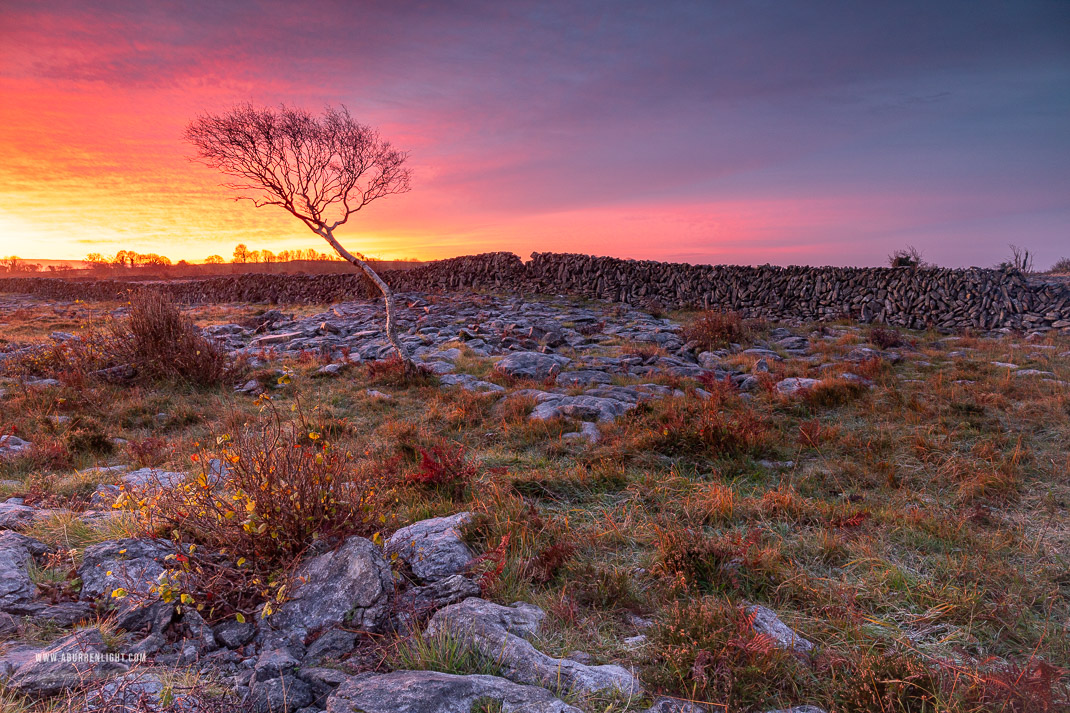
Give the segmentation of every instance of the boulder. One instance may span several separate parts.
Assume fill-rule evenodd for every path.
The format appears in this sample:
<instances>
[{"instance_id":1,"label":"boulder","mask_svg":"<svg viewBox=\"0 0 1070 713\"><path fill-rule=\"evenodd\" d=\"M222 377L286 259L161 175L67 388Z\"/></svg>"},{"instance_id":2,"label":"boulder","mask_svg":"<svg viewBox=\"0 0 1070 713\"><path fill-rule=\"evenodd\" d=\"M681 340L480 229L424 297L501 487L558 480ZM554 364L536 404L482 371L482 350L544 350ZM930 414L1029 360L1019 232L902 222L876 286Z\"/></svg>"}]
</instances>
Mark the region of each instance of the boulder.
<instances>
[{"instance_id":1,"label":"boulder","mask_svg":"<svg viewBox=\"0 0 1070 713\"><path fill-rule=\"evenodd\" d=\"M626 695L639 695L642 691L641 683L628 671L617 665L588 666L569 659L555 659L539 651L524 637L534 635L545 616L543 611L529 604L519 603L505 607L474 597L436 612L428 624L427 633L432 636L439 632L447 633L461 640L498 664L506 678L520 683L556 686L566 691L589 693L611 689Z\"/></svg>"},{"instance_id":2,"label":"boulder","mask_svg":"<svg viewBox=\"0 0 1070 713\"><path fill-rule=\"evenodd\" d=\"M611 422L627 411L635 407L635 403L628 403L609 398L604 398L586 395L572 397L566 396L541 402L533 410L529 416L530 420L545 420L557 417L569 417L582 420L593 419L603 423Z\"/></svg>"},{"instance_id":3,"label":"boulder","mask_svg":"<svg viewBox=\"0 0 1070 713\"><path fill-rule=\"evenodd\" d=\"M88 547L83 554L83 562L78 572L82 582L81 596L83 600L112 599L115 590L124 589L127 595L117 598L116 622L120 627L131 631L146 628L157 633L169 624L174 613L174 605L161 601L152 590L166 570L166 556L176 553L176 548L170 541L147 538L132 538L105 542Z\"/></svg>"},{"instance_id":4,"label":"boulder","mask_svg":"<svg viewBox=\"0 0 1070 713\"><path fill-rule=\"evenodd\" d=\"M309 646L305 655L302 660L303 663L313 665L329 659L339 659L353 650L356 646L358 634L338 628L331 628L323 633Z\"/></svg>"},{"instance_id":5,"label":"boulder","mask_svg":"<svg viewBox=\"0 0 1070 713\"><path fill-rule=\"evenodd\" d=\"M6 537L0 539L0 611L15 614L30 614L44 605L34 606L34 600L37 595L37 588L30 578L28 566L32 559L30 551L14 538ZM3 535L15 535L7 532Z\"/></svg>"},{"instance_id":6,"label":"boulder","mask_svg":"<svg viewBox=\"0 0 1070 713\"><path fill-rule=\"evenodd\" d=\"M213 629L214 638L222 645L228 648L235 649L243 646L253 639L256 633L256 626L249 622L240 622L232 618L216 625Z\"/></svg>"},{"instance_id":7,"label":"boulder","mask_svg":"<svg viewBox=\"0 0 1070 713\"><path fill-rule=\"evenodd\" d=\"M314 696L308 684L293 675L286 675L281 677L262 681L254 681L251 686L248 700L254 713L295 713L300 709L311 704L314 700Z\"/></svg>"},{"instance_id":8,"label":"boulder","mask_svg":"<svg viewBox=\"0 0 1070 713\"><path fill-rule=\"evenodd\" d=\"M795 395L802 391L813 388L819 384L820 380L816 379L799 377L789 377L776 383L776 389L779 393L790 396Z\"/></svg>"},{"instance_id":9,"label":"boulder","mask_svg":"<svg viewBox=\"0 0 1070 713\"><path fill-rule=\"evenodd\" d=\"M555 697L544 688L518 684L496 676L476 675L463 676L431 671L400 671L385 674L367 673L351 677L339 686L326 702L326 713L471 713L474 703L482 699L490 699L500 702L504 713L581 713L578 709L571 707Z\"/></svg>"},{"instance_id":10,"label":"boulder","mask_svg":"<svg viewBox=\"0 0 1070 713\"><path fill-rule=\"evenodd\" d=\"M31 443L13 435L2 435L0 438L0 458L7 456L14 456L28 449L33 445Z\"/></svg>"},{"instance_id":11,"label":"boulder","mask_svg":"<svg viewBox=\"0 0 1070 713\"><path fill-rule=\"evenodd\" d=\"M38 512L35 508L11 502L0 503L0 530L18 530L27 527L32 524Z\"/></svg>"},{"instance_id":12,"label":"boulder","mask_svg":"<svg viewBox=\"0 0 1070 713\"><path fill-rule=\"evenodd\" d=\"M570 387L573 386L588 386L592 384L608 384L612 382L612 376L603 371L588 369L570 371L559 373L555 381L560 386Z\"/></svg>"},{"instance_id":13,"label":"boulder","mask_svg":"<svg viewBox=\"0 0 1070 713\"><path fill-rule=\"evenodd\" d=\"M451 516L434 518L418 522L398 530L386 541L385 550L388 554L395 554L409 565L416 577L425 582L433 582L462 572L474 556L461 537L461 528L472 518L469 512L462 512Z\"/></svg>"},{"instance_id":14,"label":"boulder","mask_svg":"<svg viewBox=\"0 0 1070 713\"><path fill-rule=\"evenodd\" d=\"M102 634L96 627L80 630L53 643L32 660L19 667L6 685L13 691L33 697L51 696L127 670L126 664L108 660Z\"/></svg>"},{"instance_id":15,"label":"boulder","mask_svg":"<svg viewBox=\"0 0 1070 713\"><path fill-rule=\"evenodd\" d=\"M541 381L558 374L564 366L572 361L568 358L561 355L527 351L508 354L497 363L495 368L499 371L515 378L531 379Z\"/></svg>"},{"instance_id":16,"label":"boulder","mask_svg":"<svg viewBox=\"0 0 1070 713\"><path fill-rule=\"evenodd\" d=\"M480 380L473 376L465 374L442 374L439 379L439 384L446 386L459 386L465 390L480 393L499 393L505 391L504 387L494 383Z\"/></svg>"},{"instance_id":17,"label":"boulder","mask_svg":"<svg viewBox=\"0 0 1070 713\"><path fill-rule=\"evenodd\" d=\"M94 713L98 711L121 713L149 712L164 708L162 701L165 685L161 677L157 674L142 670L134 670L119 676L101 686L87 695L85 713Z\"/></svg>"},{"instance_id":18,"label":"boulder","mask_svg":"<svg viewBox=\"0 0 1070 713\"><path fill-rule=\"evenodd\" d=\"M672 698L663 696L656 699L652 705L644 713L707 713L707 708L687 700Z\"/></svg>"},{"instance_id":19,"label":"boulder","mask_svg":"<svg viewBox=\"0 0 1070 713\"><path fill-rule=\"evenodd\" d=\"M757 632L771 637L779 647L800 654L808 654L813 650L814 644L801 636L779 619L776 613L772 610L760 605L754 605L746 609L747 613L754 616L754 628Z\"/></svg>"},{"instance_id":20,"label":"boulder","mask_svg":"<svg viewBox=\"0 0 1070 713\"><path fill-rule=\"evenodd\" d=\"M409 631L416 620L440 608L463 601L468 598L481 595L481 588L477 583L467 577L457 574L430 583L423 586L414 587L403 592L395 602L396 615L395 620L397 630Z\"/></svg>"},{"instance_id":21,"label":"boulder","mask_svg":"<svg viewBox=\"0 0 1070 713\"><path fill-rule=\"evenodd\" d=\"M347 627L374 632L382 631L389 617L389 600L394 588L391 569L379 548L365 538L351 536L337 550L314 557L302 563L294 574L295 585L289 598L275 612L261 620L261 631L267 641L303 650L303 641L310 632L345 623Z\"/></svg>"}]
</instances>

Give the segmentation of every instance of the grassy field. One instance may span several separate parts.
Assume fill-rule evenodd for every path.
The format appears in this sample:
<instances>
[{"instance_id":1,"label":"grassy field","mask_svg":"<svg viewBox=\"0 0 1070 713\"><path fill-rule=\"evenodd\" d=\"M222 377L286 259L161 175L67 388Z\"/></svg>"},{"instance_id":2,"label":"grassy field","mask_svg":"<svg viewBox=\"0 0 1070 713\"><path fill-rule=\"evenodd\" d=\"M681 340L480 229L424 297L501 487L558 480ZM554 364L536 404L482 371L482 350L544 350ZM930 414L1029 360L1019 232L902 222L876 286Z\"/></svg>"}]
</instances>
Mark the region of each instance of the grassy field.
<instances>
[{"instance_id":1,"label":"grassy field","mask_svg":"<svg viewBox=\"0 0 1070 713\"><path fill-rule=\"evenodd\" d=\"M960 337L835 325L831 338L810 340L829 362L872 340L900 339L903 361L869 360L851 370L873 382L871 389L839 378L791 398L772 388L781 377L815 375L816 365L793 358L772 364L759 389L745 395L722 383L665 376L643 379L678 387L685 395L644 403L602 430L595 445L561 438L576 424L528 421L533 401L440 388L432 375L410 380L386 365L352 365L333 378L317 377L315 357L249 370L269 387L260 399L232 392L233 382L197 387L177 379L111 386L71 369L54 374L62 384L41 390L9 383L0 407L0 430L34 442L32 451L0 463L1 494L26 496L27 502L80 512L106 474L76 474L92 466L117 463L194 471L210 458L265 448L256 431L277 423L295 442L328 459L359 492L360 515L324 526L324 537L342 529L380 537L421 518L467 510L477 515L466 536L485 555L478 566L486 598L503 603L530 601L549 613L540 648L557 657L582 650L596 662L634 666L648 689L725 710L759 711L808 703L839 711L1065 711L1070 660L1070 392L1068 338ZM491 672L494 664L418 634L369 642L366 650L341 665L352 670L396 667ZM86 544L153 527L138 519L150 511L136 507L100 528L61 513L28 532L68 553L52 575L60 583ZM0 332L11 341L32 342L55 330L78 332L118 305L51 306L41 301L0 315ZM745 606L763 603L817 647L809 657L786 652L753 631ZM218 604L219 617L250 611L276 590L244 581L234 601ZM515 390L540 386L498 376L491 361L468 353L459 360L460 369ZM190 313L200 323L236 321L257 307L213 306ZM569 701L589 711L642 710L650 700L585 699ZM286 554L274 551L264 579L284 580ZM1056 379L1017 375L993 361L1053 372ZM792 330L803 336L830 326L806 325ZM675 313L681 325L697 321L697 313ZM738 353L730 359L749 366L755 359ZM185 539L212 534L183 529Z\"/></svg>"}]
</instances>

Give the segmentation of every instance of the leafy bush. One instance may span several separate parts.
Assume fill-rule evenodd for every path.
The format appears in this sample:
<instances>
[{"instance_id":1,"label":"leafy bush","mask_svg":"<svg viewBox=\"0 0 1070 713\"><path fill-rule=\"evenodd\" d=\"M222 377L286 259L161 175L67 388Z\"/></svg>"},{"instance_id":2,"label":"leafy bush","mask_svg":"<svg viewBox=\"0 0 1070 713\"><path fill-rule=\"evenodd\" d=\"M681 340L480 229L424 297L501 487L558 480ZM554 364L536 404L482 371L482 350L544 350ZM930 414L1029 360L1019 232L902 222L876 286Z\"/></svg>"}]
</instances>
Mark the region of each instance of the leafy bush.
<instances>
[{"instance_id":1,"label":"leafy bush","mask_svg":"<svg viewBox=\"0 0 1070 713\"><path fill-rule=\"evenodd\" d=\"M329 547L350 535L370 536L389 519L378 508L382 482L374 476L354 471L348 454L325 443L316 432L305 433L295 422L284 423L272 406L259 420L234 434L217 437L216 449L204 449L193 457L201 466L201 472L178 484L157 483L141 500L124 491L117 506L140 511L151 534L164 534L182 542L204 546L182 559L176 573L176 587L194 600L212 607L204 612L206 618L250 610L266 597L276 596L285 584L285 571L309 548Z\"/></svg>"},{"instance_id":2,"label":"leafy bush","mask_svg":"<svg viewBox=\"0 0 1070 713\"><path fill-rule=\"evenodd\" d=\"M4 366L7 371L22 376L57 378L68 385L81 386L89 379L121 383L137 376L147 380L176 379L200 385L215 385L230 377L231 368L226 353L218 343L204 335L188 317L184 316L167 295L153 290L143 290L133 294L128 317L110 321L105 329L90 331L75 339L50 342L20 354Z\"/></svg>"}]
</instances>

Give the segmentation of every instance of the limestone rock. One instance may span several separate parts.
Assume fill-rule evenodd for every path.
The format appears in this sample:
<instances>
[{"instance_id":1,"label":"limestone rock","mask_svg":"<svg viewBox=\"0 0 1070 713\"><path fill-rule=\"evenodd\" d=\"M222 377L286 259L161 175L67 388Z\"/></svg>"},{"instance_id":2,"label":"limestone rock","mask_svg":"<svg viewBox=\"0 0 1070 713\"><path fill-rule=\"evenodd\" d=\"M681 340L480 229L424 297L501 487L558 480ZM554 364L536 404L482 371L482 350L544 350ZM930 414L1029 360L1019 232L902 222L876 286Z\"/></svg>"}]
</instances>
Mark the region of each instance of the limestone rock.
<instances>
[{"instance_id":1,"label":"limestone rock","mask_svg":"<svg viewBox=\"0 0 1070 713\"><path fill-rule=\"evenodd\" d=\"M760 605L755 605L747 608L747 613L755 616L754 629L758 632L772 637L780 647L801 654L807 654L812 651L814 647L813 643L802 637L780 620L776 613L772 610Z\"/></svg>"},{"instance_id":2,"label":"limestone rock","mask_svg":"<svg viewBox=\"0 0 1070 713\"><path fill-rule=\"evenodd\" d=\"M5 502L0 504L0 529L18 530L27 527L33 523L34 519L38 516L38 512L35 508L15 503Z\"/></svg>"},{"instance_id":3,"label":"limestone rock","mask_svg":"<svg viewBox=\"0 0 1070 713\"><path fill-rule=\"evenodd\" d=\"M267 640L281 645L302 648L302 642L309 633L323 628L345 624L350 627L374 632L381 631L388 618L390 596L394 590L391 570L378 547L365 538L351 536L337 550L314 557L300 565L294 575L296 584L289 598L273 613L260 621L261 630Z\"/></svg>"},{"instance_id":4,"label":"limestone rock","mask_svg":"<svg viewBox=\"0 0 1070 713\"><path fill-rule=\"evenodd\" d=\"M544 688L514 683L499 677L480 675L463 676L430 671L399 671L385 674L369 673L351 677L339 686L327 700L326 713L469 713L477 700L489 698L501 702L504 713L581 713L578 709L571 707L555 697Z\"/></svg>"},{"instance_id":5,"label":"limestone rock","mask_svg":"<svg viewBox=\"0 0 1070 713\"><path fill-rule=\"evenodd\" d=\"M416 576L424 582L433 582L463 571L474 556L461 537L461 528L472 518L469 512L462 512L451 516L434 518L418 522L398 530L386 541L385 550L388 554L396 554L409 565Z\"/></svg>"},{"instance_id":6,"label":"limestone rock","mask_svg":"<svg viewBox=\"0 0 1070 713\"><path fill-rule=\"evenodd\" d=\"M804 390L813 388L819 384L820 380L816 379L799 377L790 377L779 381L776 385L776 389L779 393L790 396L795 395Z\"/></svg>"},{"instance_id":7,"label":"limestone rock","mask_svg":"<svg viewBox=\"0 0 1070 713\"><path fill-rule=\"evenodd\" d=\"M497 363L496 369L513 377L537 380L544 380L559 373L561 368L572 361L568 358L560 355L535 352L515 352L506 356Z\"/></svg>"},{"instance_id":8,"label":"limestone rock","mask_svg":"<svg viewBox=\"0 0 1070 713\"><path fill-rule=\"evenodd\" d=\"M122 663L107 660L103 656L106 652L103 636L97 628L80 630L57 641L42 651L40 661L36 658L20 667L7 684L14 691L34 697L54 695L98 679L126 671L128 667Z\"/></svg>"},{"instance_id":9,"label":"limestone rock","mask_svg":"<svg viewBox=\"0 0 1070 713\"><path fill-rule=\"evenodd\" d=\"M629 672L617 665L588 666L568 659L555 659L539 651L523 637L533 635L546 614L530 604L519 603L508 608L474 597L443 609L433 616L426 629L429 635L444 631L460 639L500 665L506 678L521 683L540 685L559 685L565 689L580 692L591 692L614 689L626 695L635 695L642 691L641 683Z\"/></svg>"},{"instance_id":10,"label":"limestone rock","mask_svg":"<svg viewBox=\"0 0 1070 713\"><path fill-rule=\"evenodd\" d=\"M0 544L0 611L16 614L28 614L34 611L34 599L37 594L37 588L30 578L28 566L32 559L30 551L20 543L13 539L5 538Z\"/></svg>"}]
</instances>

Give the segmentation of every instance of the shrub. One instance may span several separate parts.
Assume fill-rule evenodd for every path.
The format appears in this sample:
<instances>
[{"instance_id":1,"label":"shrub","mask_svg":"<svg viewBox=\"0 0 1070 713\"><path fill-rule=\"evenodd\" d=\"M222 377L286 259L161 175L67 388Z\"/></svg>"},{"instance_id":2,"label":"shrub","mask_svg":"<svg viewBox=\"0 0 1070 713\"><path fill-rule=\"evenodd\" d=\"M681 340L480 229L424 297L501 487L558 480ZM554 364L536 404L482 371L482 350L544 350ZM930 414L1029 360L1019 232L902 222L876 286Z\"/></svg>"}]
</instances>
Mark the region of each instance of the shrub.
<instances>
[{"instance_id":1,"label":"shrub","mask_svg":"<svg viewBox=\"0 0 1070 713\"><path fill-rule=\"evenodd\" d=\"M198 602L212 607L203 613L210 618L236 611L249 611L267 596L277 596L286 579L278 576L309 548L329 547L350 535L368 536L389 520L377 507L381 482L372 475L357 475L350 465L349 454L324 443L317 433L305 433L294 422L284 423L273 407L255 423L231 435L219 436L216 450L204 449L193 457L201 466L201 472L180 484L155 484L147 498L136 501L125 492L117 505L141 511L152 534L167 534L180 541L205 546L181 560L180 587ZM218 475L221 467L228 469L223 476Z\"/></svg>"},{"instance_id":2,"label":"shrub","mask_svg":"<svg viewBox=\"0 0 1070 713\"><path fill-rule=\"evenodd\" d=\"M134 464L140 467L154 467L163 464L169 456L172 450L167 441L158 437L150 436L145 438L131 438L125 445L125 449L130 456Z\"/></svg>"},{"instance_id":3,"label":"shrub","mask_svg":"<svg viewBox=\"0 0 1070 713\"><path fill-rule=\"evenodd\" d=\"M929 265L923 261L922 253L916 248L912 246L906 246L908 247L896 250L888 256L888 262L891 267L901 267L916 268L929 267Z\"/></svg>"},{"instance_id":4,"label":"shrub","mask_svg":"<svg viewBox=\"0 0 1070 713\"><path fill-rule=\"evenodd\" d=\"M387 386L401 388L406 388L412 386L427 386L437 384L437 376L423 365L416 365L412 368L407 368L404 362L395 355L389 358L369 361L364 369L371 386Z\"/></svg>"},{"instance_id":5,"label":"shrub","mask_svg":"<svg viewBox=\"0 0 1070 713\"><path fill-rule=\"evenodd\" d=\"M997 264L996 269L1015 271L1025 273L1029 273L1033 272L1034 266L1033 257L1029 250L1012 244L1009 246L1011 251L1011 257Z\"/></svg>"},{"instance_id":6,"label":"shrub","mask_svg":"<svg viewBox=\"0 0 1070 713\"><path fill-rule=\"evenodd\" d=\"M1070 257L1064 257L1055 262L1049 270L1048 273L1061 274L1070 274Z\"/></svg>"},{"instance_id":7,"label":"shrub","mask_svg":"<svg viewBox=\"0 0 1070 713\"><path fill-rule=\"evenodd\" d=\"M575 546L568 542L555 542L542 549L524 563L524 568L528 578L536 584L547 584L554 580L560 570L573 556L575 552Z\"/></svg>"},{"instance_id":8,"label":"shrub","mask_svg":"<svg viewBox=\"0 0 1070 713\"><path fill-rule=\"evenodd\" d=\"M753 531L745 535L733 531L711 536L670 523L655 528L656 568L663 575L671 579L673 586L687 590L738 592L751 596L760 595L769 591L785 578L786 560L776 544L762 544L760 531Z\"/></svg>"},{"instance_id":9,"label":"shrub","mask_svg":"<svg viewBox=\"0 0 1070 713\"><path fill-rule=\"evenodd\" d=\"M898 331L890 328L872 327L869 331L867 337L869 342L880 349L887 349L893 347L900 346L903 342Z\"/></svg>"},{"instance_id":10,"label":"shrub","mask_svg":"<svg viewBox=\"0 0 1070 713\"><path fill-rule=\"evenodd\" d=\"M153 290L141 290L132 296L129 316L124 320L115 322L112 327L116 347L128 363L135 367L141 375L150 379L178 379L201 385L212 385L220 383L229 376L227 355L219 343L205 336L188 317L184 316L167 295Z\"/></svg>"},{"instance_id":11,"label":"shrub","mask_svg":"<svg viewBox=\"0 0 1070 713\"><path fill-rule=\"evenodd\" d=\"M842 406L855 400L868 392L869 387L865 384L855 380L840 378L822 379L819 383L803 392L802 396L805 401L812 406L828 408Z\"/></svg>"},{"instance_id":12,"label":"shrub","mask_svg":"<svg viewBox=\"0 0 1070 713\"><path fill-rule=\"evenodd\" d=\"M711 458L758 452L767 444L768 431L764 420L750 408L731 410L720 408L715 397L702 401L696 398L675 398L655 405L650 415L641 419L653 422L645 424L639 437L639 446L645 450L653 450L671 455L690 455Z\"/></svg>"},{"instance_id":13,"label":"shrub","mask_svg":"<svg viewBox=\"0 0 1070 713\"><path fill-rule=\"evenodd\" d=\"M705 310L698 318L685 325L682 330L682 335L685 341L696 343L699 351L707 351L727 346L734 342L738 343L745 339L748 332L740 315L735 312L726 312L715 310Z\"/></svg>"},{"instance_id":14,"label":"shrub","mask_svg":"<svg viewBox=\"0 0 1070 713\"><path fill-rule=\"evenodd\" d=\"M842 710L878 713L889 711L916 711L920 713L935 713L949 709L943 705L945 694L940 670L928 668L920 659L897 651L874 649L860 653L845 665L843 673L838 679L839 690L835 693Z\"/></svg>"},{"instance_id":15,"label":"shrub","mask_svg":"<svg viewBox=\"0 0 1070 713\"><path fill-rule=\"evenodd\" d=\"M700 599L672 604L651 635L656 659L649 662L646 678L656 684L677 691L688 699L722 703L730 710L762 710L777 702L769 696L797 697L803 674L800 666L790 653L778 647L772 637L754 632L754 618L726 599L719 597L705 597Z\"/></svg>"},{"instance_id":16,"label":"shrub","mask_svg":"<svg viewBox=\"0 0 1070 713\"><path fill-rule=\"evenodd\" d=\"M585 565L574 572L570 571L564 589L576 605L598 611L620 612L624 611L641 612L644 608L641 595L638 590L636 579L627 568L613 567L602 565Z\"/></svg>"},{"instance_id":17,"label":"shrub","mask_svg":"<svg viewBox=\"0 0 1070 713\"><path fill-rule=\"evenodd\" d=\"M1070 704L1070 686L1064 678L1066 671L1032 656L1026 664L1006 663L995 667L981 675L970 678L971 684L965 694L966 700L982 705L984 710L1003 711L1013 711L1017 713L1052 713Z\"/></svg>"},{"instance_id":18,"label":"shrub","mask_svg":"<svg viewBox=\"0 0 1070 713\"><path fill-rule=\"evenodd\" d=\"M418 469L407 476L409 481L438 491L455 501L462 500L466 489L476 475L476 467L467 459L464 447L458 444L453 446L443 441L442 443L432 446L430 450L420 449L420 461Z\"/></svg>"},{"instance_id":19,"label":"shrub","mask_svg":"<svg viewBox=\"0 0 1070 713\"><path fill-rule=\"evenodd\" d=\"M4 363L4 372L23 377L55 378L68 385L81 386L90 373L118 365L114 337L99 331L90 331L79 338L65 341L53 341L28 350L17 352Z\"/></svg>"}]
</instances>

